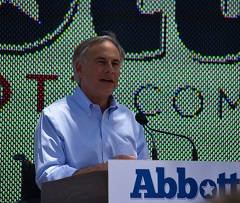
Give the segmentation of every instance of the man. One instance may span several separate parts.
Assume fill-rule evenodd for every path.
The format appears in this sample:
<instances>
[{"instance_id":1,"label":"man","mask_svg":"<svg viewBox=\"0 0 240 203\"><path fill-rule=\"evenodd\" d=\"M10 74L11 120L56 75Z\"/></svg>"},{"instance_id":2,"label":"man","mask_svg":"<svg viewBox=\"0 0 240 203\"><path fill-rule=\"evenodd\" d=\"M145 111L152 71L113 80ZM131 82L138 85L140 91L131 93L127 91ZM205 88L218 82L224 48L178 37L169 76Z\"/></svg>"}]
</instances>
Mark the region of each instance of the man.
<instances>
[{"instance_id":1,"label":"man","mask_svg":"<svg viewBox=\"0 0 240 203\"><path fill-rule=\"evenodd\" d=\"M107 161L110 159L127 159L131 160L138 159L149 159L150 157L142 127L135 121L134 115L130 110L116 102L115 98L111 94L117 86L120 73L120 68L124 60L124 51L117 41L114 35L110 33L109 35L99 36L93 37L80 44L76 49L73 57L74 75L78 85L73 95L67 97L56 102L44 109L37 125L35 136L35 149L36 181L40 189L42 183L92 171L101 170L108 170Z\"/></svg>"}]
</instances>

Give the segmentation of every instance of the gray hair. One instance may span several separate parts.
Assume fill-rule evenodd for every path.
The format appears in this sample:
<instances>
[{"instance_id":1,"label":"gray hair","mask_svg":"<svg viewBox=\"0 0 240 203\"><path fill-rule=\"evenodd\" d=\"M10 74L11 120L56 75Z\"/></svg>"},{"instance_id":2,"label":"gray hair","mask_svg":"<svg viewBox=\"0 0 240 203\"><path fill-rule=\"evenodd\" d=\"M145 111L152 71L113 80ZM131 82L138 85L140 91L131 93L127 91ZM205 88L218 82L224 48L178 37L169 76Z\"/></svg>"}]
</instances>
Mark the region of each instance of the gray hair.
<instances>
[{"instance_id":1,"label":"gray hair","mask_svg":"<svg viewBox=\"0 0 240 203\"><path fill-rule=\"evenodd\" d=\"M80 79L76 73L76 64L80 61L86 62L87 60L87 53L90 47L91 47L104 41L109 41L114 44L117 48L119 52L120 56L120 60L121 64L122 65L124 61L125 53L124 49L121 46L117 40L115 34L111 32L106 32L107 35L99 36L95 36L88 39L77 46L74 52L72 61L74 72L74 77L77 83L80 84Z\"/></svg>"}]
</instances>

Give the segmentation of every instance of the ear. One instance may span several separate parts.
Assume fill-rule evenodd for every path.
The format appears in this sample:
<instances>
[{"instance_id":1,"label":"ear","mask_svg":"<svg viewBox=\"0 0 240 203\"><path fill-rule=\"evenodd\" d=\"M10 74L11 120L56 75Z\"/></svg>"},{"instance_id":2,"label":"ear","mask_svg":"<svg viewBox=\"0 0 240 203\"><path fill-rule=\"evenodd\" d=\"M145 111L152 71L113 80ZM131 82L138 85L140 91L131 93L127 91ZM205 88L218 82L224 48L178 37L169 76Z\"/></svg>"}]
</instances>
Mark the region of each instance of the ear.
<instances>
[{"instance_id":1,"label":"ear","mask_svg":"<svg viewBox=\"0 0 240 203\"><path fill-rule=\"evenodd\" d=\"M83 62L81 60L77 62L76 67L76 72L77 76L81 78L83 76L83 72L84 66Z\"/></svg>"}]
</instances>

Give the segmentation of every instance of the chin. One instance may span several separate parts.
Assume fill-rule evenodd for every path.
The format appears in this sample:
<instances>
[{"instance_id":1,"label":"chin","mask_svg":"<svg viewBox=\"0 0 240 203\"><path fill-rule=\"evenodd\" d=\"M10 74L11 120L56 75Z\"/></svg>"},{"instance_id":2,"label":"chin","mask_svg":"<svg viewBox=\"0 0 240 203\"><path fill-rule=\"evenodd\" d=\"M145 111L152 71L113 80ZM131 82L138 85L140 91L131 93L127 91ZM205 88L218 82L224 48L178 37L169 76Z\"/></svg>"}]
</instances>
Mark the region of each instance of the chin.
<instances>
[{"instance_id":1,"label":"chin","mask_svg":"<svg viewBox=\"0 0 240 203\"><path fill-rule=\"evenodd\" d=\"M111 94L112 96L112 94L114 90L115 89L110 89L108 90L104 89L106 90L102 92L105 97L109 97Z\"/></svg>"}]
</instances>

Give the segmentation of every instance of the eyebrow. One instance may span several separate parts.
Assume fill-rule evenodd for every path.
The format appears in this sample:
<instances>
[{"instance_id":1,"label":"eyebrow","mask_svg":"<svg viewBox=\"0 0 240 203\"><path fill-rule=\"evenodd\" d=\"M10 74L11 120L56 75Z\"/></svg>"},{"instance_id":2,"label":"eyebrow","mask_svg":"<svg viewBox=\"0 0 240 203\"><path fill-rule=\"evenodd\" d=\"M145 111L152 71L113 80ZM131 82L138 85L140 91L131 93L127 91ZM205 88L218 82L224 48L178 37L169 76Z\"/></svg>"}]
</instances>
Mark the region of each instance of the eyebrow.
<instances>
[{"instance_id":1,"label":"eyebrow","mask_svg":"<svg viewBox=\"0 0 240 203\"><path fill-rule=\"evenodd\" d=\"M99 56L99 57L96 58L96 60L108 60L104 57ZM113 59L114 62L116 62L120 63L120 60L118 59Z\"/></svg>"}]
</instances>

